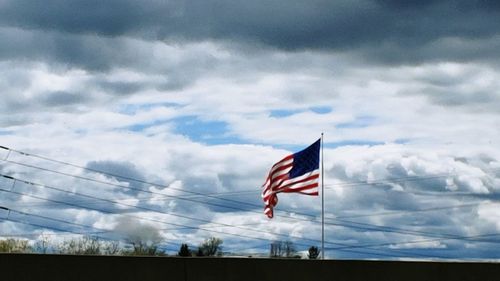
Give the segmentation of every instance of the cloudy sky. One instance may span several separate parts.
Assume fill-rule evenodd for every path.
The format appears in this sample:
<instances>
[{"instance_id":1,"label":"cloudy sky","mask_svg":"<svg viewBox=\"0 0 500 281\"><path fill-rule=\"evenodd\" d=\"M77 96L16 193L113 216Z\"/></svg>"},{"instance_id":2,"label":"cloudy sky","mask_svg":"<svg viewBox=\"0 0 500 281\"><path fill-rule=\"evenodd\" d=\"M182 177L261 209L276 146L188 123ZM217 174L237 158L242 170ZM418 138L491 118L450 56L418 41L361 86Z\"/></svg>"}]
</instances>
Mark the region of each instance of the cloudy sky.
<instances>
[{"instance_id":1,"label":"cloudy sky","mask_svg":"<svg viewBox=\"0 0 500 281\"><path fill-rule=\"evenodd\" d=\"M61 0L39 1L0 0L0 145L13 150L0 149L0 174L0 197L0 217L0 235L36 239L48 235L55 240L67 239L68 233L91 234L124 241L136 236L159 242L170 253L177 251L181 242L195 246L212 235L224 239L224 251L239 253L267 253L272 240L291 240L301 252L311 246L321 246L320 197L282 194L272 221L262 214L261 187L269 167L284 156L316 141L324 131L325 222L327 258L499 259L500 235L500 101L500 6L496 0L451 1L439 0L412 1L382 0L294 1L195 1Z\"/></svg>"}]
</instances>

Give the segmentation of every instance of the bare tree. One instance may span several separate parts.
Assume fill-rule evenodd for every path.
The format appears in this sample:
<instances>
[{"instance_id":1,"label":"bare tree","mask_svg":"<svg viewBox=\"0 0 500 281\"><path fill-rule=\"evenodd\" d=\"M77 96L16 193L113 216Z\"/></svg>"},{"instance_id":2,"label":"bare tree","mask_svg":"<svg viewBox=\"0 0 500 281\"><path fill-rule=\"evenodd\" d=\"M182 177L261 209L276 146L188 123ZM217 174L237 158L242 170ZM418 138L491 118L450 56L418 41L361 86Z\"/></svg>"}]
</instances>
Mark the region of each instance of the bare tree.
<instances>
[{"instance_id":1,"label":"bare tree","mask_svg":"<svg viewBox=\"0 0 500 281\"><path fill-rule=\"evenodd\" d=\"M297 253L294 245L293 242L289 241L275 241L270 244L270 257L280 257L293 258L297 257Z\"/></svg>"},{"instance_id":2,"label":"bare tree","mask_svg":"<svg viewBox=\"0 0 500 281\"><path fill-rule=\"evenodd\" d=\"M216 256L214 255L221 256L222 254L222 246L223 242L220 238L212 237L207 239L199 246L197 255L208 256Z\"/></svg>"},{"instance_id":3,"label":"bare tree","mask_svg":"<svg viewBox=\"0 0 500 281\"><path fill-rule=\"evenodd\" d=\"M85 236L78 239L72 239L68 241L63 242L59 247L59 252L63 254L89 255L98 255L102 254L102 245L100 242L98 237Z\"/></svg>"},{"instance_id":4,"label":"bare tree","mask_svg":"<svg viewBox=\"0 0 500 281\"><path fill-rule=\"evenodd\" d=\"M49 248L50 244L50 239L48 235L42 234L37 240L34 245L34 250L37 254L38 253L46 254Z\"/></svg>"},{"instance_id":5,"label":"bare tree","mask_svg":"<svg viewBox=\"0 0 500 281\"><path fill-rule=\"evenodd\" d=\"M289 258L294 257L295 257L297 253L294 243L290 241L285 241L284 243L284 247L285 257Z\"/></svg>"},{"instance_id":6,"label":"bare tree","mask_svg":"<svg viewBox=\"0 0 500 281\"><path fill-rule=\"evenodd\" d=\"M122 254L127 255L152 256L156 256L165 255L165 253L161 250L159 248L157 243L152 243L141 241L132 241L134 242L129 242L132 246L132 250L126 250L122 251Z\"/></svg>"},{"instance_id":7,"label":"bare tree","mask_svg":"<svg viewBox=\"0 0 500 281\"><path fill-rule=\"evenodd\" d=\"M117 241L110 241L103 243L103 250L102 254L107 255L115 255L119 253L120 251L119 242Z\"/></svg>"},{"instance_id":8,"label":"bare tree","mask_svg":"<svg viewBox=\"0 0 500 281\"><path fill-rule=\"evenodd\" d=\"M275 241L270 244L270 257L282 257L283 255L282 241Z\"/></svg>"}]
</instances>

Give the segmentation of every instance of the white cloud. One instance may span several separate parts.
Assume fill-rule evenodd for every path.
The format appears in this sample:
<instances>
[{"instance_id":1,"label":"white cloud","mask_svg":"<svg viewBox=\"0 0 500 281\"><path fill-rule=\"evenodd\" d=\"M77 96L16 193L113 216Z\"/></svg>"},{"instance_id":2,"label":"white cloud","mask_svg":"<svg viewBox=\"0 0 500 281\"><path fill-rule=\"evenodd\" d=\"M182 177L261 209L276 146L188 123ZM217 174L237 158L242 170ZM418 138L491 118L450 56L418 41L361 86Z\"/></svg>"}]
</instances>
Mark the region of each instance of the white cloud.
<instances>
[{"instance_id":1,"label":"white cloud","mask_svg":"<svg viewBox=\"0 0 500 281\"><path fill-rule=\"evenodd\" d=\"M98 162L148 182L147 184L86 172L74 167L11 153L9 160L112 183L112 186L4 162L0 164L1 174L123 203L116 205L63 195L53 190L16 183L15 190L26 195L1 197L0 204L34 214L49 214L59 218L106 229L122 228L123 233L135 232L127 215L145 217L140 225L167 239L195 244L212 235L224 237L226 248L267 251L266 241L244 238L248 236L274 240L289 237L303 249L319 240L319 198L287 194L281 194L276 217L270 221L261 212L260 186L271 165L287 154L315 140L321 132L325 132L325 172L328 222L327 241L348 245L386 244L383 249L438 249L460 256L463 247L449 240L403 244L397 242L424 239L418 232L464 236L499 231L498 218L494 204L478 204L496 198L500 185L499 117L498 67L484 62L443 61L395 66L367 64L351 53L303 51L287 52L275 49L262 49L247 53L237 44L213 40L175 44L143 39L31 30L0 28L1 33L24 42L40 41L39 46L48 57L39 55L22 61L16 56L0 61L0 84L3 94L0 106L0 145L83 166ZM83 46L78 58L55 59L53 47L63 41L74 47L79 41ZM27 195L74 203L125 214L121 217L75 207L44 203ZM0 225L5 234L34 231L37 227L2 221ZM463 257L476 257L487 252L488 244L481 244ZM343 217L373 226L364 226L334 220ZM384 231L384 227L399 227L414 234ZM10 188L11 181L1 177L1 188ZM331 251L328 256L350 257L347 253ZM127 188L137 186L149 192L143 193ZM242 228L230 228L223 225L240 225L253 224ZM217 229L214 234L195 228ZM8 152L0 150L2 159ZM58 227L71 227L59 222ZM184 123L180 119L193 117Z\"/></svg>"}]
</instances>

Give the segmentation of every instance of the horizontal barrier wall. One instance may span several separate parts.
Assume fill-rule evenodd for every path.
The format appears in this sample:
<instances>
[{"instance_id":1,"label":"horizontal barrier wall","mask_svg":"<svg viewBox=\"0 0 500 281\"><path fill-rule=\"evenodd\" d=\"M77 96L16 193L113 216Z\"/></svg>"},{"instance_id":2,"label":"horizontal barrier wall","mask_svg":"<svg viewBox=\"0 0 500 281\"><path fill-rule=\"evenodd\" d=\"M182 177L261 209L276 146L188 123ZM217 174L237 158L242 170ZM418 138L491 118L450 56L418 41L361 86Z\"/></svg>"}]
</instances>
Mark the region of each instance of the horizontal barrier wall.
<instances>
[{"instance_id":1,"label":"horizontal barrier wall","mask_svg":"<svg viewBox=\"0 0 500 281\"><path fill-rule=\"evenodd\" d=\"M34 281L83 280L87 281L98 280L117 280L121 281L134 280L146 281L169 280L200 280L233 281L238 280L261 281L325 280L348 281L365 281L369 280L392 281L434 281L456 281L460 280L481 281L500 281L500 263L424 262L363 261L329 260L297 260L275 259L227 258L197 258L151 257L98 256L47 255L25 254L0 254L0 280L4 281L25 280Z\"/></svg>"}]
</instances>

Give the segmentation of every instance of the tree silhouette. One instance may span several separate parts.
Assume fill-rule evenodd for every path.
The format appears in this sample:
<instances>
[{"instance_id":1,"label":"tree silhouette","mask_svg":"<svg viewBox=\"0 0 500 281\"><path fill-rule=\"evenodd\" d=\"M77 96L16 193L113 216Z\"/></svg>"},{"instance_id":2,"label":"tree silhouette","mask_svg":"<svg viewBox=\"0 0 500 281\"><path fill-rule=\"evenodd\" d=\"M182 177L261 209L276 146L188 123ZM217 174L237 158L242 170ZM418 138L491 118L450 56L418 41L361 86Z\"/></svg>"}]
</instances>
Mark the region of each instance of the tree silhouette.
<instances>
[{"instance_id":1,"label":"tree silhouette","mask_svg":"<svg viewBox=\"0 0 500 281\"><path fill-rule=\"evenodd\" d=\"M311 259L317 259L319 257L320 251L318 248L319 247L311 246L308 251L308 258Z\"/></svg>"},{"instance_id":2,"label":"tree silhouette","mask_svg":"<svg viewBox=\"0 0 500 281\"><path fill-rule=\"evenodd\" d=\"M187 244L181 244L180 249L178 253L178 256L184 257L188 257L192 255L191 251L188 246Z\"/></svg>"},{"instance_id":3,"label":"tree silhouette","mask_svg":"<svg viewBox=\"0 0 500 281\"><path fill-rule=\"evenodd\" d=\"M218 255L218 256L222 255L222 246L223 242L220 238L212 237L207 239L199 246L197 256L213 256Z\"/></svg>"}]
</instances>

